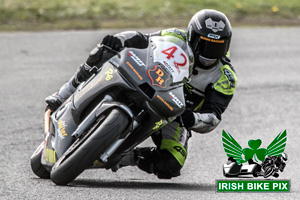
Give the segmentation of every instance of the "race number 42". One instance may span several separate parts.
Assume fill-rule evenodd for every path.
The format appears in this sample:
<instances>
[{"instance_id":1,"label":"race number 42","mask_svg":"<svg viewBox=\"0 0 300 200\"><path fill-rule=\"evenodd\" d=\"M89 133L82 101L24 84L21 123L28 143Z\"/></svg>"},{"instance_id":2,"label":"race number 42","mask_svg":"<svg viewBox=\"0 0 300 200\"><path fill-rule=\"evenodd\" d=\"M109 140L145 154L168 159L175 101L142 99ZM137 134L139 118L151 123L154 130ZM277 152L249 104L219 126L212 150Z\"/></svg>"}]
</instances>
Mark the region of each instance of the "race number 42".
<instances>
[{"instance_id":1,"label":"race number 42","mask_svg":"<svg viewBox=\"0 0 300 200\"><path fill-rule=\"evenodd\" d=\"M180 72L180 71L179 67L181 66L185 66L187 62L187 60L186 56L182 53L180 53L180 56L177 56L175 57L176 52L178 48L176 46L172 46L174 47L171 47L167 49L162 51L162 53L166 54L167 56L166 58L169 60L174 60L174 62L173 62L178 72L179 74ZM183 63L181 58L181 62L180 63L179 58L180 58L183 57Z\"/></svg>"}]
</instances>

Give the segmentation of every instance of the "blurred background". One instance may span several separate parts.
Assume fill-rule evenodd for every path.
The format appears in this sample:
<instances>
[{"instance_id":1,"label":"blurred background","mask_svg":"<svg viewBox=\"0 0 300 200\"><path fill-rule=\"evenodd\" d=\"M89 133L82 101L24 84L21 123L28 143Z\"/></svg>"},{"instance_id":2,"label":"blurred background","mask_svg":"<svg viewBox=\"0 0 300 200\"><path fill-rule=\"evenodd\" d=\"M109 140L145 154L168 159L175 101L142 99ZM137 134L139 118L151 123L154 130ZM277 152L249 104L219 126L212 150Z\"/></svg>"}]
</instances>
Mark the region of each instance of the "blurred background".
<instances>
[{"instance_id":1,"label":"blurred background","mask_svg":"<svg viewBox=\"0 0 300 200\"><path fill-rule=\"evenodd\" d=\"M300 26L300 0L289 0L285 1L279 0L201 0L165 0L167 1L158 0L80 0L0 0L0 31L28 31L51 30L85 29L126 28L177 27L186 27L192 15L201 9L206 8L211 8L222 11L227 15L233 26L296 26Z\"/></svg>"}]
</instances>

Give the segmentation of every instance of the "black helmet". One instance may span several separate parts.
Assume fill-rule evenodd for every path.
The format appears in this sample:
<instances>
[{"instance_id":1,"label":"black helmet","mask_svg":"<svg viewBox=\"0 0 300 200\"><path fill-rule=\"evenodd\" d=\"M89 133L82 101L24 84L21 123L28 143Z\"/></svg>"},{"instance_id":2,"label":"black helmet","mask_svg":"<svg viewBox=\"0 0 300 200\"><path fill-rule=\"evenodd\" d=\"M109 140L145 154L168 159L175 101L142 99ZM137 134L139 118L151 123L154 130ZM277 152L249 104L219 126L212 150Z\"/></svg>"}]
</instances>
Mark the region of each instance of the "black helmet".
<instances>
[{"instance_id":1,"label":"black helmet","mask_svg":"<svg viewBox=\"0 0 300 200\"><path fill-rule=\"evenodd\" d=\"M231 26L229 21L226 16L222 13L216 10L204 9L196 13L189 22L187 38L190 45L193 50L195 58L195 64L200 67L207 69L212 67L219 61L221 57L225 56L229 49L232 32Z\"/></svg>"}]
</instances>

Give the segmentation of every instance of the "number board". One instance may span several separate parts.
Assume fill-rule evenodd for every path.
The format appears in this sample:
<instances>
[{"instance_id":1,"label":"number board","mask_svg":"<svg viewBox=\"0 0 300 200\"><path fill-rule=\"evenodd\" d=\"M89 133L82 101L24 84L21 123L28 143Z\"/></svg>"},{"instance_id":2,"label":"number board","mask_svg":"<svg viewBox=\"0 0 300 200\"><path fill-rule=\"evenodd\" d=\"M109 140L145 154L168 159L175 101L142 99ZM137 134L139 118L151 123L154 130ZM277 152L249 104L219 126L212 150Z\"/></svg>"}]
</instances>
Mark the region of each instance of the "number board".
<instances>
[{"instance_id":1,"label":"number board","mask_svg":"<svg viewBox=\"0 0 300 200\"><path fill-rule=\"evenodd\" d=\"M173 82L178 82L182 81L185 77L189 78L189 62L188 57L181 47L180 47L174 43L166 41L160 41L154 40L154 42L157 48L153 51L154 62L159 62L164 65L167 70L172 74L173 78Z\"/></svg>"}]
</instances>

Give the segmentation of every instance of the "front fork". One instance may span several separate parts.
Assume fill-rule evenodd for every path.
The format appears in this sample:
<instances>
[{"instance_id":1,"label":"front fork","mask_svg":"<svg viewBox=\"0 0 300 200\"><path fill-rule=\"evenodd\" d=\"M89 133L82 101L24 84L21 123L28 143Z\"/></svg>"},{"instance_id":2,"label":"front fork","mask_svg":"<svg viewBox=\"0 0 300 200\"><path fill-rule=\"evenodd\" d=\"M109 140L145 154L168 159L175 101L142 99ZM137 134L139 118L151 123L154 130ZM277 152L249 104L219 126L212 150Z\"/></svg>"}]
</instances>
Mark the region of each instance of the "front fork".
<instances>
[{"instance_id":1,"label":"front fork","mask_svg":"<svg viewBox=\"0 0 300 200\"><path fill-rule=\"evenodd\" d=\"M117 102L113 102L113 97L108 94L104 96L104 98L93 110L77 128L73 133L72 136L76 139L80 137L96 120L101 114L107 110L112 109L110 108L115 107L119 108L127 113L129 117L132 121L131 125L125 130L125 132L120 135L119 139L112 143L100 157L100 161L104 164L107 163L108 159L120 146L133 131L139 126L138 122L134 120L134 116L130 109L124 104Z\"/></svg>"},{"instance_id":2,"label":"front fork","mask_svg":"<svg viewBox=\"0 0 300 200\"><path fill-rule=\"evenodd\" d=\"M114 99L109 95L105 95L105 97L103 99L93 110L84 120L84 121L80 123L76 130L73 132L72 137L74 137L76 139L80 137L84 132L86 130L95 122L98 116L97 114L97 110L99 110L102 106L104 101L105 102L110 102Z\"/></svg>"},{"instance_id":3,"label":"front fork","mask_svg":"<svg viewBox=\"0 0 300 200\"><path fill-rule=\"evenodd\" d=\"M44 115L44 132L46 135L49 131L50 133L50 120L51 110L49 109L48 108Z\"/></svg>"},{"instance_id":4,"label":"front fork","mask_svg":"<svg viewBox=\"0 0 300 200\"><path fill-rule=\"evenodd\" d=\"M139 125L137 121L133 121L132 130L127 134L126 134L125 138L120 138L110 145L108 149L100 156L100 161L105 164L106 163L107 163L109 157L113 155L113 154L120 146L126 139Z\"/></svg>"}]
</instances>

